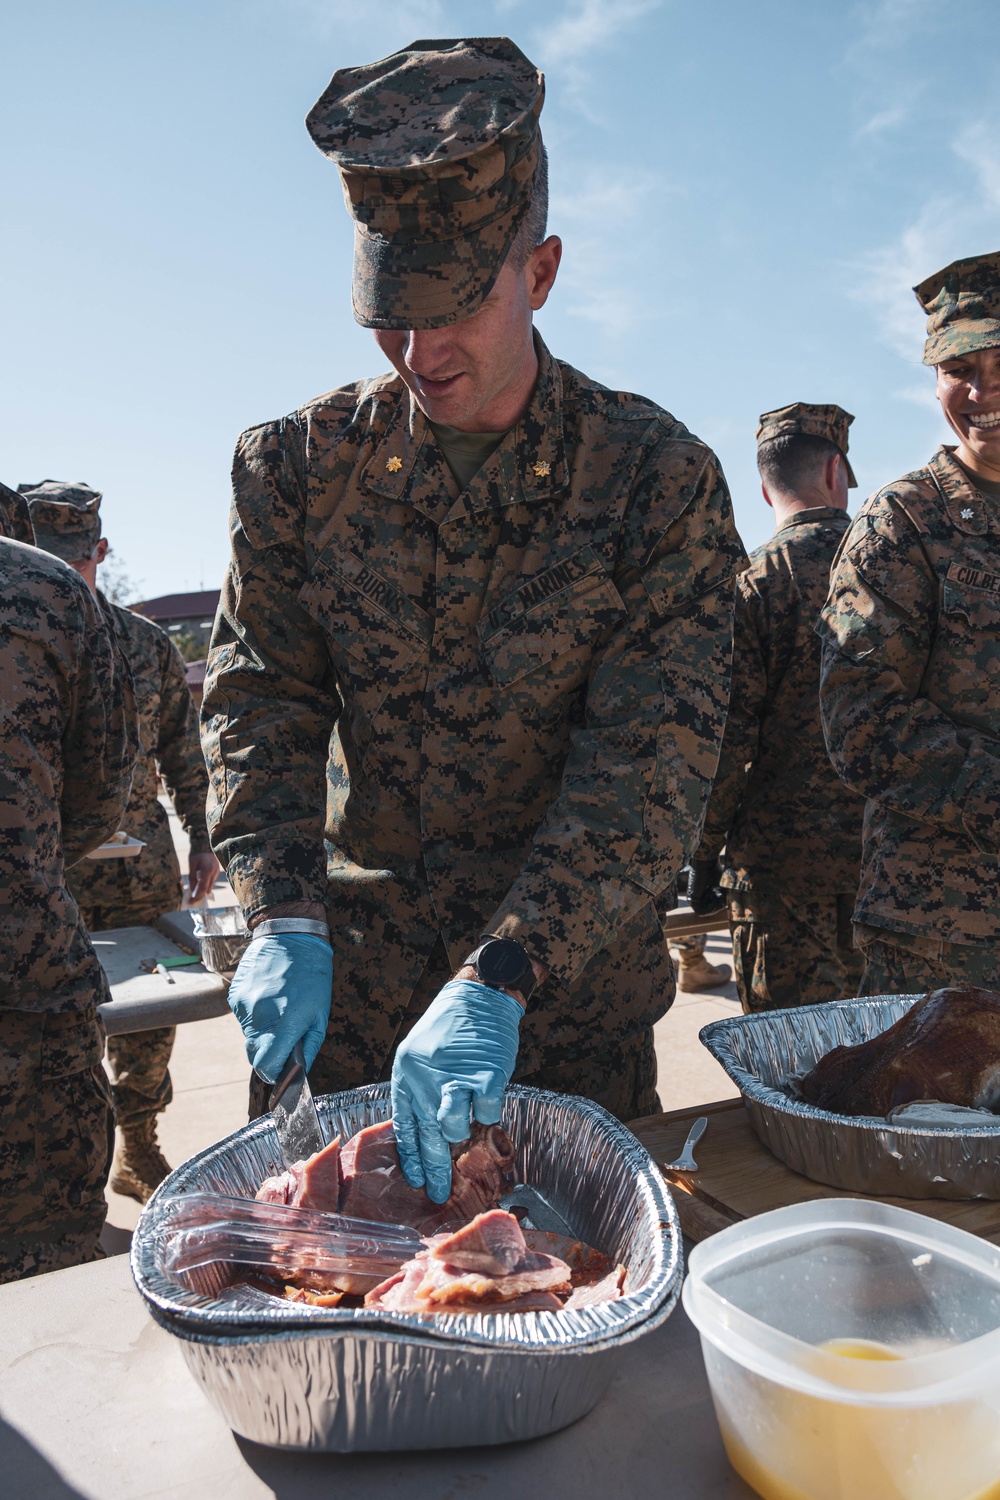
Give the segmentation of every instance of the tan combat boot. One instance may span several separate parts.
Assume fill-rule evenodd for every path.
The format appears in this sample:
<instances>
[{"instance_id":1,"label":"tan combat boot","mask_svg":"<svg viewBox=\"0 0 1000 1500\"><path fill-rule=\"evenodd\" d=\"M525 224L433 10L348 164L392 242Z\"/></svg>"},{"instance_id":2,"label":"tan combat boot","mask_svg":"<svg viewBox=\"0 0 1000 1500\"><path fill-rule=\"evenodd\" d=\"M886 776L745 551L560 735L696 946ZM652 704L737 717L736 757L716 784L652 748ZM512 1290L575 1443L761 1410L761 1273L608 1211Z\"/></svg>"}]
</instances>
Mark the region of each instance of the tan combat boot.
<instances>
[{"instance_id":1,"label":"tan combat boot","mask_svg":"<svg viewBox=\"0 0 1000 1500\"><path fill-rule=\"evenodd\" d=\"M731 968L727 965L714 965L708 961L702 953L688 955L681 951L678 975L678 987L685 992L701 992L726 985L731 979Z\"/></svg>"},{"instance_id":2,"label":"tan combat boot","mask_svg":"<svg viewBox=\"0 0 1000 1500\"><path fill-rule=\"evenodd\" d=\"M109 1181L112 1190L123 1195L132 1197L144 1204L171 1170L161 1151L156 1136L157 1124L155 1115L144 1120L133 1123L120 1132Z\"/></svg>"}]
</instances>

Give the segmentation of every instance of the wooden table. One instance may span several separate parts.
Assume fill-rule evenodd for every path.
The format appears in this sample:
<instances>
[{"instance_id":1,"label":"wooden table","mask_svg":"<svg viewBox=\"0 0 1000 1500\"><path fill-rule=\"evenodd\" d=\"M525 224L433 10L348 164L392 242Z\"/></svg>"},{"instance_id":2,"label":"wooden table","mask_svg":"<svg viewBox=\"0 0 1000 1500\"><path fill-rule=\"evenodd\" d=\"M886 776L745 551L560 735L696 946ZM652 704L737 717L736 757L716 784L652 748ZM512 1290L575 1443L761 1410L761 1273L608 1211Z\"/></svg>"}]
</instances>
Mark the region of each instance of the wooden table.
<instances>
[{"instance_id":1,"label":"wooden table","mask_svg":"<svg viewBox=\"0 0 1000 1500\"><path fill-rule=\"evenodd\" d=\"M709 1127L694 1151L699 1170L691 1175L667 1173L685 1235L696 1242L739 1221L776 1208L825 1197L863 1197L860 1193L843 1191L808 1179L786 1167L760 1142L752 1130L742 1100L729 1100L658 1115L632 1122L630 1127L660 1167L678 1157L693 1119L707 1115ZM889 1198L879 1200L947 1222L1000 1245L1000 1202L977 1200L954 1201Z\"/></svg>"}]
</instances>

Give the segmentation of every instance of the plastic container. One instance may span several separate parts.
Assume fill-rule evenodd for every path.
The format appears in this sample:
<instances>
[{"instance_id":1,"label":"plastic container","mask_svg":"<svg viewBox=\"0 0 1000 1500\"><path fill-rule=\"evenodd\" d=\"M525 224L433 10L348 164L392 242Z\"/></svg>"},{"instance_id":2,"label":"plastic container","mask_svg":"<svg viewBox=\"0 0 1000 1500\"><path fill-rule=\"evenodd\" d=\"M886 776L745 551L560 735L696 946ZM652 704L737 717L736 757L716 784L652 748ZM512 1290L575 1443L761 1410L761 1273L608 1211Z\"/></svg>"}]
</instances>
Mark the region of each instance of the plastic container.
<instances>
[{"instance_id":1,"label":"plastic container","mask_svg":"<svg viewBox=\"0 0 1000 1500\"><path fill-rule=\"evenodd\" d=\"M698 1329L719 1425L732 1467L766 1500L996 1500L1000 1495L1000 1249L963 1231L882 1202L845 1199L815 1201L761 1215L717 1234L692 1250L683 1304Z\"/></svg>"}]
</instances>

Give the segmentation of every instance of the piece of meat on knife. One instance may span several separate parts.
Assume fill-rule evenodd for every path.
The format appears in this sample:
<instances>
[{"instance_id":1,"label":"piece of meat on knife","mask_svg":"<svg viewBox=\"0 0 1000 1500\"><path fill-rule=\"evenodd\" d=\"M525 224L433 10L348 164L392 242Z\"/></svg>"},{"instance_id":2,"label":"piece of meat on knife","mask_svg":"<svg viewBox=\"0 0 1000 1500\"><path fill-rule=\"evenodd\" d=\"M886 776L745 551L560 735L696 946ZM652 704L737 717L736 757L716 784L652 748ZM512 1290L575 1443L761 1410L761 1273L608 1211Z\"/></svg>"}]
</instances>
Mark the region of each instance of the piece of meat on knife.
<instances>
[{"instance_id":1,"label":"piece of meat on knife","mask_svg":"<svg viewBox=\"0 0 1000 1500\"><path fill-rule=\"evenodd\" d=\"M338 1212L341 1191L340 1142L339 1137L308 1159L296 1163L279 1175L266 1179L255 1194L256 1200L334 1213Z\"/></svg>"},{"instance_id":2,"label":"piece of meat on knife","mask_svg":"<svg viewBox=\"0 0 1000 1500\"><path fill-rule=\"evenodd\" d=\"M950 987L931 992L888 1029L865 1043L831 1049L807 1074L792 1085L799 1098L836 1114L886 1116L891 1109L920 1099L995 1111L1000 1110L1000 994L974 987Z\"/></svg>"},{"instance_id":3,"label":"piece of meat on knife","mask_svg":"<svg viewBox=\"0 0 1000 1500\"><path fill-rule=\"evenodd\" d=\"M411 1312L498 1311L521 1310L559 1310L562 1297L571 1294L570 1268L561 1258L529 1249L514 1216L494 1209L453 1233L434 1236L421 1252L367 1296L364 1305ZM522 1300L530 1297L530 1306Z\"/></svg>"},{"instance_id":4,"label":"piece of meat on knife","mask_svg":"<svg viewBox=\"0 0 1000 1500\"><path fill-rule=\"evenodd\" d=\"M341 1152L341 1182L340 1212L356 1218L409 1225L422 1234L431 1234L449 1222L464 1222L497 1205L501 1195L512 1183L514 1145L500 1126L483 1126L473 1122L469 1141L452 1148L452 1191L446 1203L434 1204L422 1188L411 1188L402 1173L391 1120L364 1128L348 1141Z\"/></svg>"}]
</instances>

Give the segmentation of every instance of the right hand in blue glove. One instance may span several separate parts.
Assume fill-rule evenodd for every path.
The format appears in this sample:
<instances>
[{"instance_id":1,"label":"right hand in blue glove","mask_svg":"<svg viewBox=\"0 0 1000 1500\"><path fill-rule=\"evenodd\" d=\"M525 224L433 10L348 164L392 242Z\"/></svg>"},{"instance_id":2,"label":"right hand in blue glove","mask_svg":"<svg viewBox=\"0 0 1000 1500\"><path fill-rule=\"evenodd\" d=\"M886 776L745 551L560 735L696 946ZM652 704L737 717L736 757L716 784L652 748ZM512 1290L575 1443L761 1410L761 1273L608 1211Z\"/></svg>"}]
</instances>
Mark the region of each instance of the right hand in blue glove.
<instances>
[{"instance_id":1,"label":"right hand in blue glove","mask_svg":"<svg viewBox=\"0 0 1000 1500\"><path fill-rule=\"evenodd\" d=\"M519 1023L524 1011L520 1003L505 992L472 980L453 980L445 985L397 1050L392 1072L391 1091L393 1121L401 1165L407 1181L415 1189L424 1186L432 1202L445 1203L451 1191L451 1156L449 1145L469 1139L471 1114L484 1126L500 1122L504 1091L513 1072L517 1056Z\"/></svg>"},{"instance_id":2,"label":"right hand in blue glove","mask_svg":"<svg viewBox=\"0 0 1000 1500\"><path fill-rule=\"evenodd\" d=\"M307 1070L313 1064L325 1037L332 999L333 959L331 944L311 933L291 932L266 935L252 940L240 961L229 989L228 1002L244 1033L247 1055L254 1069L269 1082L275 1082L296 1043L302 1040Z\"/></svg>"}]
</instances>

